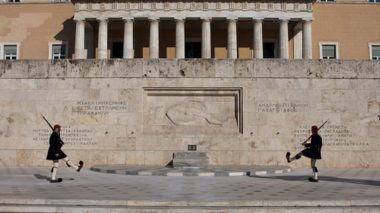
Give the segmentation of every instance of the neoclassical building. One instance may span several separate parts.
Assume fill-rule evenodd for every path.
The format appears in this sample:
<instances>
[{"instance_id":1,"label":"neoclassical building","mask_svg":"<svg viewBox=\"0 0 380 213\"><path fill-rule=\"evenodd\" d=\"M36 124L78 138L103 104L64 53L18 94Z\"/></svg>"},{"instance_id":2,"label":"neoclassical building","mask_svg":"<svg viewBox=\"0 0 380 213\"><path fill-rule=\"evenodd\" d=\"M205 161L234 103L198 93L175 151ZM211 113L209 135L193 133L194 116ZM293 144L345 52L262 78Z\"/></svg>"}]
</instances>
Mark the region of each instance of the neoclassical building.
<instances>
[{"instance_id":1,"label":"neoclassical building","mask_svg":"<svg viewBox=\"0 0 380 213\"><path fill-rule=\"evenodd\" d=\"M240 57L249 58L257 58L270 57L289 58L289 36L293 41L291 47L294 53L294 58L311 59L311 37L312 3L305 1L289 3L273 2L210 2L206 1L184 2L159 2L153 1L145 2L75 3L75 12L74 19L76 23L75 50L75 58L82 59L91 56L94 52L94 46L98 47L96 52L97 58L121 57L126 58L142 57L144 53L144 48L149 47L149 58L182 58L195 57L200 58L225 57L233 59ZM97 42L91 42L92 46L85 47L85 40L93 40L97 37ZM86 30L85 24L92 26ZM112 50L110 55L108 49Z\"/></svg>"},{"instance_id":2,"label":"neoclassical building","mask_svg":"<svg viewBox=\"0 0 380 213\"><path fill-rule=\"evenodd\" d=\"M317 1L304 0L286 1L243 1L239 0L225 1L139 1L135 0L125 1L88 1L81 0L70 2L39 0L5 0L0 5L0 59L50 59L71 58L75 59L98 58L205 58L230 59L269 58L296 59L380 59L380 29L377 22L380 17L380 4L376 1L357 0Z\"/></svg>"}]
</instances>

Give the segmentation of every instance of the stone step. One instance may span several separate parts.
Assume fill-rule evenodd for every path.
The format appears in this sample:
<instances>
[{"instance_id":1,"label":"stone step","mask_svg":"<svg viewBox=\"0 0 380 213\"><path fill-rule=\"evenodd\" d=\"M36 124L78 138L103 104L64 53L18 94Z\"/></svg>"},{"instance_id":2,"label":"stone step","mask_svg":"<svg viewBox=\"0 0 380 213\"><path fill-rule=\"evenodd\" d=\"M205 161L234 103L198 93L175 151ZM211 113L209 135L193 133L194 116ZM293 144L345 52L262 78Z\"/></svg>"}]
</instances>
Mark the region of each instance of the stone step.
<instances>
[{"instance_id":1,"label":"stone step","mask_svg":"<svg viewBox=\"0 0 380 213\"><path fill-rule=\"evenodd\" d=\"M175 152L173 158L173 166L174 168L193 167L205 168L206 167L209 165L209 159L206 152L195 152L190 151L186 152Z\"/></svg>"}]
</instances>

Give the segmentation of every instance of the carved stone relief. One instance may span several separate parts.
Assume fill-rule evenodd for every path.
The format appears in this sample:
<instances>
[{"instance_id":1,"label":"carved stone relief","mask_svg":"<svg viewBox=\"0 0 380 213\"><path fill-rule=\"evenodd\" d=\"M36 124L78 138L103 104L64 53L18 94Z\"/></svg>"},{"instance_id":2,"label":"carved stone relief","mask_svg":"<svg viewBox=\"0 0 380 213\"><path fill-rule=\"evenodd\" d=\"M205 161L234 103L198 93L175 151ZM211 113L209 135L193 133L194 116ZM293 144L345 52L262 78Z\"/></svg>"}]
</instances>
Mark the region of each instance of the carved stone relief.
<instances>
[{"instance_id":1,"label":"carved stone relief","mask_svg":"<svg viewBox=\"0 0 380 213\"><path fill-rule=\"evenodd\" d=\"M192 133L213 134L217 132L223 134L237 133L242 132L242 109L240 103L241 99L240 94L240 89L212 88L205 89L201 88L186 89L178 88L174 89L170 88L145 88L144 121L144 132L159 133Z\"/></svg>"}]
</instances>

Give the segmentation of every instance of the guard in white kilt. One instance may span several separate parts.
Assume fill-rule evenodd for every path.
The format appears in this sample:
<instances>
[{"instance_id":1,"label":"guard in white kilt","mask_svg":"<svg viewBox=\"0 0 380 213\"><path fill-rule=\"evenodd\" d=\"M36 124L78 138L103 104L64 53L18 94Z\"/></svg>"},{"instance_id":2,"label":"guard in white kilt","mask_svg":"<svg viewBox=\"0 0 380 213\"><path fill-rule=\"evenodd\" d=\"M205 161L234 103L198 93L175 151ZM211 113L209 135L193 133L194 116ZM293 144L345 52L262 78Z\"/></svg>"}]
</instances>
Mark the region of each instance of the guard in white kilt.
<instances>
[{"instance_id":1,"label":"guard in white kilt","mask_svg":"<svg viewBox=\"0 0 380 213\"><path fill-rule=\"evenodd\" d=\"M307 157L311 159L311 167L314 173L314 177L310 177L309 180L311 182L317 182L319 181L318 176L318 170L316 166L316 161L321 159L322 138L321 137L318 133L318 126L313 125L311 129L312 130L311 143L307 143L303 145L307 148L297 154L293 157L289 157L291 156L290 152L286 152L286 158L288 162L289 163L293 161L293 160L297 160L301 158L303 156Z\"/></svg>"},{"instance_id":2,"label":"guard in white kilt","mask_svg":"<svg viewBox=\"0 0 380 213\"><path fill-rule=\"evenodd\" d=\"M54 130L50 137L49 142L49 147L46 159L48 160L52 160L53 162L53 166L51 170L52 174L51 181L53 183L60 182L63 180L59 178L57 180L56 176L60 158L61 159L66 162L67 167L71 167L74 169L78 172L81 170L84 164L83 161L79 161L79 165L77 166L71 162L67 156L61 149L64 143L63 142L60 137L60 134L61 126L57 124L53 128Z\"/></svg>"}]
</instances>

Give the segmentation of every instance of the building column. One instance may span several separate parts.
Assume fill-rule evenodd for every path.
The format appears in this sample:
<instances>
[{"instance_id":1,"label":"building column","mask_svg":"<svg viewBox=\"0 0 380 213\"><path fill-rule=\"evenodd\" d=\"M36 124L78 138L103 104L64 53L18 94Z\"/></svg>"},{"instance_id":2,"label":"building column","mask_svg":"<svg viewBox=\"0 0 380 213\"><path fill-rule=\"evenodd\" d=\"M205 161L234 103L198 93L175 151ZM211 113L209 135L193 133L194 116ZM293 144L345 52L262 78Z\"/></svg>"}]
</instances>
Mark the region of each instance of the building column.
<instances>
[{"instance_id":1,"label":"building column","mask_svg":"<svg viewBox=\"0 0 380 213\"><path fill-rule=\"evenodd\" d=\"M108 39L108 19L104 18L97 19L99 22L98 42L98 59L107 59L108 57L108 49L107 45Z\"/></svg>"},{"instance_id":2,"label":"building column","mask_svg":"<svg viewBox=\"0 0 380 213\"><path fill-rule=\"evenodd\" d=\"M176 58L185 58L185 20L183 19L176 19Z\"/></svg>"},{"instance_id":3,"label":"building column","mask_svg":"<svg viewBox=\"0 0 380 213\"><path fill-rule=\"evenodd\" d=\"M232 59L236 59L237 57L237 19L235 18L228 18L228 58Z\"/></svg>"},{"instance_id":4,"label":"building column","mask_svg":"<svg viewBox=\"0 0 380 213\"><path fill-rule=\"evenodd\" d=\"M254 40L253 42L254 56L252 57L262 59L263 57L263 43L262 26L262 19L255 19L254 22Z\"/></svg>"},{"instance_id":5,"label":"building column","mask_svg":"<svg viewBox=\"0 0 380 213\"><path fill-rule=\"evenodd\" d=\"M134 54L133 39L133 18L123 18L124 22L124 33L123 52L123 58L127 59L131 59L134 58Z\"/></svg>"},{"instance_id":6,"label":"building column","mask_svg":"<svg viewBox=\"0 0 380 213\"><path fill-rule=\"evenodd\" d=\"M288 19L280 19L280 58L283 59L289 59L289 55L288 38Z\"/></svg>"},{"instance_id":7,"label":"building column","mask_svg":"<svg viewBox=\"0 0 380 213\"><path fill-rule=\"evenodd\" d=\"M294 35L293 38L294 42L293 49L294 55L294 59L302 59L302 48L303 44L302 40L303 40L302 24L300 21L294 28L294 32L293 30Z\"/></svg>"},{"instance_id":8,"label":"building column","mask_svg":"<svg viewBox=\"0 0 380 213\"><path fill-rule=\"evenodd\" d=\"M204 18L206 19L202 19L202 58L211 58L211 18Z\"/></svg>"},{"instance_id":9,"label":"building column","mask_svg":"<svg viewBox=\"0 0 380 213\"><path fill-rule=\"evenodd\" d=\"M149 50L150 58L159 58L159 19L157 18L150 18L150 43Z\"/></svg>"},{"instance_id":10,"label":"building column","mask_svg":"<svg viewBox=\"0 0 380 213\"><path fill-rule=\"evenodd\" d=\"M312 59L312 50L311 25L312 20L304 20L303 23L303 46L302 50L303 54L303 59Z\"/></svg>"},{"instance_id":11,"label":"building column","mask_svg":"<svg viewBox=\"0 0 380 213\"><path fill-rule=\"evenodd\" d=\"M78 59L84 59L86 58L84 46L85 36L85 24L84 19L75 19L76 23L75 43L75 58Z\"/></svg>"}]
</instances>

